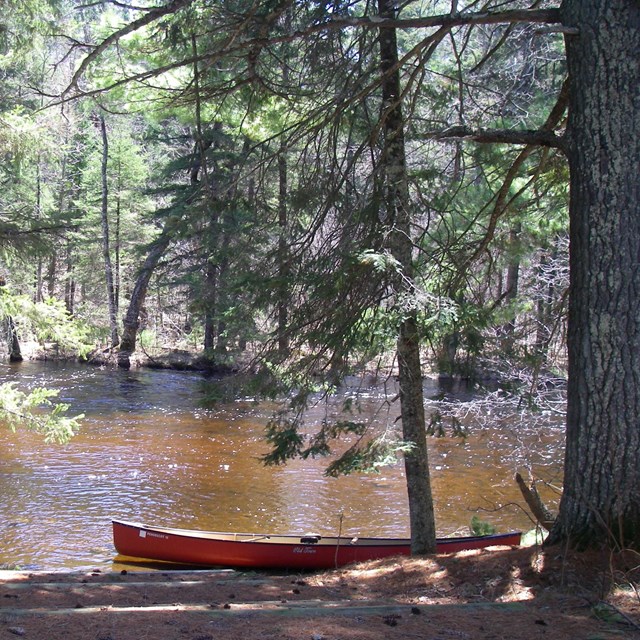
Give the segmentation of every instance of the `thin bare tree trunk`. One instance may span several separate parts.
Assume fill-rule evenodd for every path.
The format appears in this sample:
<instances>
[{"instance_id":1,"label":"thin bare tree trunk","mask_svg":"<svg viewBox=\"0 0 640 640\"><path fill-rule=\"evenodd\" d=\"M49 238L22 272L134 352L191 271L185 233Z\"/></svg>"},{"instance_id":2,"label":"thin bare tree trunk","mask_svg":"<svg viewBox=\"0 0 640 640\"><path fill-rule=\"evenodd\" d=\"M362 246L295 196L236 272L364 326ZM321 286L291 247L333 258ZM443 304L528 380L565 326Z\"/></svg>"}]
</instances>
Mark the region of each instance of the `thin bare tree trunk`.
<instances>
[{"instance_id":1,"label":"thin bare tree trunk","mask_svg":"<svg viewBox=\"0 0 640 640\"><path fill-rule=\"evenodd\" d=\"M278 158L279 187L278 218L279 235L278 242L278 274L279 280L277 305L278 317L277 325L278 339L278 350L280 357L285 357L289 350L289 342L287 330L289 319L288 307L289 303L288 264L288 241L287 237L288 221L287 195L288 189L287 160L286 149L284 142L280 148Z\"/></svg>"},{"instance_id":2,"label":"thin bare tree trunk","mask_svg":"<svg viewBox=\"0 0 640 640\"><path fill-rule=\"evenodd\" d=\"M392 29L380 30L380 43L383 101L382 129L384 136L382 164L386 175L387 193L387 222L389 226L391 250L399 265L400 272L395 279L396 293L396 311L401 318L397 346L403 439L413 447L405 456L405 469L409 502L412 554L423 554L436 552L435 522L429 471L423 393L423 381L420 357L420 340L415 306L409 302L414 296L413 243L411 239L411 219L399 74L397 69L398 57L396 31ZM378 0L380 17L395 18L395 0Z\"/></svg>"},{"instance_id":3,"label":"thin bare tree trunk","mask_svg":"<svg viewBox=\"0 0 640 640\"><path fill-rule=\"evenodd\" d=\"M288 162L286 141L283 136L278 153L278 177L279 181L278 206L278 276L279 280L277 306L277 319L278 353L281 358L285 358L289 351L289 340L288 333L290 296L289 275L288 204ZM282 85L287 87L289 80L289 68L286 53L282 62ZM291 31L291 11L286 11L285 16L285 32Z\"/></svg>"},{"instance_id":4,"label":"thin bare tree trunk","mask_svg":"<svg viewBox=\"0 0 640 640\"><path fill-rule=\"evenodd\" d=\"M510 231L510 244L515 253L510 259L507 270L506 289L504 298L505 304L510 305L514 303L518 296L520 269L520 259L517 253L517 247L521 230L521 224L518 222L513 225ZM514 309L508 322L504 324L502 328L503 334L502 343L502 347L505 353L509 355L513 354L515 342L516 316Z\"/></svg>"},{"instance_id":5,"label":"thin bare tree trunk","mask_svg":"<svg viewBox=\"0 0 640 640\"><path fill-rule=\"evenodd\" d=\"M76 282L73 276L73 265L71 245L67 239L66 252L66 267L65 290L64 294L65 296L65 306L69 314L73 315L75 308L75 296Z\"/></svg>"},{"instance_id":6,"label":"thin bare tree trunk","mask_svg":"<svg viewBox=\"0 0 640 640\"><path fill-rule=\"evenodd\" d=\"M109 314L109 320L111 335L111 348L115 348L119 343L117 320L117 313L114 284L113 269L111 262L108 211L108 139L105 120L101 113L99 120L102 142L101 183L102 196L101 201L102 243L106 285Z\"/></svg>"}]
</instances>

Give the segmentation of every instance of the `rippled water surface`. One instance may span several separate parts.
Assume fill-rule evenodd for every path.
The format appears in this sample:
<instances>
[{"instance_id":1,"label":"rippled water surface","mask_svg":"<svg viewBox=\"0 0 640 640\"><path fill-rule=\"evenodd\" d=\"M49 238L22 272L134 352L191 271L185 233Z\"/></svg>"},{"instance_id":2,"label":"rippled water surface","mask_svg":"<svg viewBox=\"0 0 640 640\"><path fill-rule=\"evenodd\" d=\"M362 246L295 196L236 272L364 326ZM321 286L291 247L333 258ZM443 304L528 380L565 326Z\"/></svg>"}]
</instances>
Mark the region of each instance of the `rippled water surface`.
<instances>
[{"instance_id":1,"label":"rippled water surface","mask_svg":"<svg viewBox=\"0 0 640 640\"><path fill-rule=\"evenodd\" d=\"M71 414L85 413L81 432L67 445L45 444L40 437L24 431L14 433L0 427L0 565L43 569L114 568L115 551L112 545L110 519L114 517L164 525L202 529L334 534L408 536L408 511L401 463L376 475L329 478L323 476L324 460L296 461L284 467L264 467L257 458L266 451L262 431L272 409L244 400L207 410L200 407L202 376L193 373L162 371L117 371L75 366L26 363L0 368L0 382L16 380L22 389L43 385L61 390L59 399L72 405ZM466 530L474 512L500 529L530 528L530 522L518 504L523 503L513 479L514 472L528 463L548 478L560 475L562 429L545 431L515 429L503 424L472 431L466 439L444 438L430 440L430 461L439 535ZM396 414L381 410L382 390L371 388L363 404L364 416L371 421L393 422ZM327 409L318 407L309 414L307 423L321 420Z\"/></svg>"}]
</instances>

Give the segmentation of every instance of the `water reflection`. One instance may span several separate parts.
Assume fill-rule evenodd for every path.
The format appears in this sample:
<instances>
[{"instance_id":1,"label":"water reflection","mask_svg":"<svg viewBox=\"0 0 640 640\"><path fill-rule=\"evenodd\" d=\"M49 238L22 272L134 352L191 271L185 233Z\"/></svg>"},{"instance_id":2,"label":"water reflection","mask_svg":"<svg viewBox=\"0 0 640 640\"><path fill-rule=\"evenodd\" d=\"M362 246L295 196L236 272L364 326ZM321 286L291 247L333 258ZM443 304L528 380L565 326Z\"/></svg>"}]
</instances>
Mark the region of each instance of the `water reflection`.
<instances>
[{"instance_id":1,"label":"water reflection","mask_svg":"<svg viewBox=\"0 0 640 640\"><path fill-rule=\"evenodd\" d=\"M82 431L68 445L48 445L32 433L0 431L0 564L53 569L111 566L114 555L109 522L112 517L203 529L247 531L306 532L408 536L408 517L402 464L383 470L380 475L331 478L323 477L324 461L294 461L285 467L265 468L257 458L267 449L261 437L270 410L247 401L230 403L208 412L199 407L201 377L197 374L165 371L108 371L74 366L25 363L3 368L0 381L18 380L21 387L49 386L60 390L60 399L72 405L72 413L86 413ZM529 521L518 507L510 506L494 512L497 507L521 501L512 476L525 458L548 477L559 473L561 454L561 431L525 433L500 424L471 434L465 441L445 437L430 442L430 453L439 533L444 534L465 529L476 509L501 530L529 527ZM362 405L363 417L382 425L393 423L397 415L381 402L381 390L368 389ZM309 423L337 410L337 404L315 408L308 417Z\"/></svg>"}]
</instances>

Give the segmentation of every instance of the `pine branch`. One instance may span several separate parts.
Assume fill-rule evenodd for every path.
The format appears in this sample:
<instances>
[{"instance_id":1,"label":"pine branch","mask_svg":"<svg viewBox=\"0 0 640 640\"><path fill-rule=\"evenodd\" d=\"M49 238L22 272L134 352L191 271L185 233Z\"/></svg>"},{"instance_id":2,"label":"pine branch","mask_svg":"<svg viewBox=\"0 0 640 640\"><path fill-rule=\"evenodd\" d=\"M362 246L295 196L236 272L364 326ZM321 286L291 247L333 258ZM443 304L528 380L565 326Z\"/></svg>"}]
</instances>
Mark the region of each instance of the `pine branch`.
<instances>
[{"instance_id":1,"label":"pine branch","mask_svg":"<svg viewBox=\"0 0 640 640\"><path fill-rule=\"evenodd\" d=\"M143 16L110 35L93 49L83 60L66 88L49 107L80 98L98 95L128 83L147 80L175 69L205 62L211 63L224 57L255 48L261 49L270 46L302 40L315 33L356 27L382 29L435 28L448 30L461 26L496 24L532 23L558 25L562 30L559 9L535 10L515 10L499 12L465 12L406 19L382 18L376 15L357 18L336 18L308 26L290 33L271 36L265 34L252 38L242 38L240 29L230 34L226 44L208 53L186 57L181 60L125 77L105 87L88 91L79 90L78 83L92 63L96 63L102 53L128 35L164 16L172 14L191 4L194 0L174 0L167 5L153 9ZM247 26L244 20L243 28Z\"/></svg>"},{"instance_id":2,"label":"pine branch","mask_svg":"<svg viewBox=\"0 0 640 640\"><path fill-rule=\"evenodd\" d=\"M130 33L134 32L164 16L172 14L191 4L194 0L174 0L167 5L150 10L147 14L123 27L106 38L89 53L82 61L72 78L68 86L63 93L63 95L67 94L73 89L78 89L78 83L92 62L96 61L104 51Z\"/></svg>"},{"instance_id":3,"label":"pine branch","mask_svg":"<svg viewBox=\"0 0 640 640\"><path fill-rule=\"evenodd\" d=\"M15 431L17 427L25 427L44 436L46 442L55 441L59 443L68 442L78 430L83 414L71 418L64 415L69 408L69 404L61 403L54 403L49 399L58 395L58 390L39 388L34 389L27 394L16 389L15 383L6 383L0 386L0 417L10 430Z\"/></svg>"},{"instance_id":4,"label":"pine branch","mask_svg":"<svg viewBox=\"0 0 640 640\"><path fill-rule=\"evenodd\" d=\"M526 142L527 136L520 136L520 140L515 140L524 132L514 131L494 131L495 134L502 133L510 133L514 134L511 142L525 145L512 164L498 193L485 235L471 255L464 262L458 271L457 283L461 280L469 267L485 250L493 238L498 221L508 210L511 200L507 199L512 185L528 157L533 153L537 146L543 146L554 147L562 150L564 146L564 138L556 135L553 131L562 121L568 105L568 79L565 79L557 100L547 119L540 129L529 133L537 134L530 137L530 141ZM497 134L493 137L486 135L483 137L479 136L474 139L478 142L507 142L505 135L501 140ZM552 139L556 144L544 144L540 141L547 141ZM464 130L468 128L463 126L459 128ZM465 137L452 135L451 137Z\"/></svg>"}]
</instances>

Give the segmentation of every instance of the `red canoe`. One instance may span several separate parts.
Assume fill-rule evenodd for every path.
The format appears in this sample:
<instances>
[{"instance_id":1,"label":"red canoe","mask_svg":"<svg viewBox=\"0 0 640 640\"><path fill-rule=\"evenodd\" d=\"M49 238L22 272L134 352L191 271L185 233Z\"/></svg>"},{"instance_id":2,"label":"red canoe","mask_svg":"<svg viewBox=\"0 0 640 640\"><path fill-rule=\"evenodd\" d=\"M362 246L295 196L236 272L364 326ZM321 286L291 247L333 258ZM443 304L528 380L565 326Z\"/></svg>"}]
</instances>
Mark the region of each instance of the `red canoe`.
<instances>
[{"instance_id":1,"label":"red canoe","mask_svg":"<svg viewBox=\"0 0 640 640\"><path fill-rule=\"evenodd\" d=\"M329 569L348 564L398 555L410 555L410 544L409 539L329 537L311 534L301 536L231 533L225 533L158 527L113 520L114 545L119 554L141 559L210 566L292 569ZM442 553L483 548L496 545L520 545L521 532L485 536L444 538L437 540L437 552Z\"/></svg>"}]
</instances>

